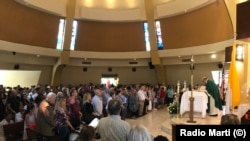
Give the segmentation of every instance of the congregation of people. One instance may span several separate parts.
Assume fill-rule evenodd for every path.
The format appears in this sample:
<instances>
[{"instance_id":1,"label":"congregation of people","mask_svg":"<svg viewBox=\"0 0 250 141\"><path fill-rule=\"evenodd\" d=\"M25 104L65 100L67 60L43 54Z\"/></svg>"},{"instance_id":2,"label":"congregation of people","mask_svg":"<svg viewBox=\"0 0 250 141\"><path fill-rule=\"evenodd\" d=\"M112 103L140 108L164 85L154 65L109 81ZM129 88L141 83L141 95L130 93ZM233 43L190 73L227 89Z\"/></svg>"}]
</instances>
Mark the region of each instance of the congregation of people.
<instances>
[{"instance_id":1,"label":"congregation of people","mask_svg":"<svg viewBox=\"0 0 250 141\"><path fill-rule=\"evenodd\" d=\"M61 85L56 87L52 87L48 85L40 86L23 87L19 86L13 87L5 87L0 84L0 94L1 98L0 103L0 116L1 126L19 122L23 122L24 126L23 133L23 140L28 139L30 130L37 133L42 137L38 140L48 141L52 140L69 141L72 133L78 133L78 139L83 141L87 140L91 141L99 138L103 141L141 141L139 140L150 141L162 138L168 139L160 135L154 138L148 131L144 125L135 125L131 126L126 120L126 118L130 118L135 119L145 115L149 112L164 107L164 105L172 102L174 94L173 86L166 87L162 85L138 84L140 85L120 85L116 86L112 85L108 86L100 84L96 85L91 83L89 84L76 86L68 85L67 86ZM99 119L99 123L97 127L88 126L95 118ZM1 140L4 140L4 133L0 133Z\"/></svg>"},{"instance_id":2,"label":"congregation of people","mask_svg":"<svg viewBox=\"0 0 250 141\"><path fill-rule=\"evenodd\" d=\"M147 128L143 125L130 125L126 120L127 118L136 119L142 117L151 111L160 109L170 105L175 100L180 101L176 97L176 87L173 85L168 85L167 88L164 84L154 85L147 84L131 85L120 85L116 86L112 85L108 86L100 84L96 85L91 83L89 84L76 86L68 85L67 86L61 85L56 87L52 87L48 85L42 86L31 86L30 88L18 86L14 87L5 87L0 84L0 94L1 98L0 103L0 140L4 141L5 137L3 131L3 126L19 122L23 122L24 126L23 125L22 140L30 139L28 135L30 131L37 133L41 137L36 140L47 141L57 140L64 141L69 141L72 134L77 134L77 138L74 140L83 141L94 141L98 139L105 141L168 141L167 137L160 135L155 137L150 134ZM233 114L229 114L221 116L221 125L231 125L240 124L239 118ZM99 123L95 128L89 125L94 119L98 119Z\"/></svg>"}]
</instances>

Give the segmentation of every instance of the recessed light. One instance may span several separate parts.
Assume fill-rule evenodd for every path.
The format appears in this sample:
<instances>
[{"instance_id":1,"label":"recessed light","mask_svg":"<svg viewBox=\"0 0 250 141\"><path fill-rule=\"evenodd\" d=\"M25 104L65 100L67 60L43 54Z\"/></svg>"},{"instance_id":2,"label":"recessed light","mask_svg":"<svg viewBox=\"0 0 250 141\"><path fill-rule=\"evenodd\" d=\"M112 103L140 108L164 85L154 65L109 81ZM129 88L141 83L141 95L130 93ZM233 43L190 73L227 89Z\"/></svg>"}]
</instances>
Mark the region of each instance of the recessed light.
<instances>
[{"instance_id":1,"label":"recessed light","mask_svg":"<svg viewBox=\"0 0 250 141\"><path fill-rule=\"evenodd\" d=\"M216 57L216 54L212 54L211 57L213 59L217 58Z\"/></svg>"}]
</instances>

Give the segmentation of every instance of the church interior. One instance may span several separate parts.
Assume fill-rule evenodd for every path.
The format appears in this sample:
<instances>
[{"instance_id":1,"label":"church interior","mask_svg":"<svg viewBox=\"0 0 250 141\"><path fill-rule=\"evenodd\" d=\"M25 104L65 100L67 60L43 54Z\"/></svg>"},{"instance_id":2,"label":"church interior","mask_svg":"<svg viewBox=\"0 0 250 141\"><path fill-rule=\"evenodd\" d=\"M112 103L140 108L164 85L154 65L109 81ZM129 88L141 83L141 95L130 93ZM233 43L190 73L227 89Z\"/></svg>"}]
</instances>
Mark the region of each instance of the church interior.
<instances>
[{"instance_id":1,"label":"church interior","mask_svg":"<svg viewBox=\"0 0 250 141\"><path fill-rule=\"evenodd\" d=\"M250 1L246 0L101 0L0 0L0 85L7 87L14 87L18 86L29 87L40 85L45 85L51 87L66 85L76 86L88 84L121 85L137 85L144 83L155 85L174 85L175 99L179 102L175 114L171 114L167 106L148 112L145 116L134 119L130 118L125 119L130 125L141 123L148 129L152 136L162 135L167 137L170 141L176 141L173 126L177 124L215 125L220 124L221 116L228 113L233 113L241 120L250 108L250 59L248 55L250 51L250 22L249 18L250 6ZM209 116L206 112L209 99L195 95L202 90L202 78L205 76L212 80L223 90L222 95L224 101L223 108L216 116ZM179 97L182 91L184 97Z\"/></svg>"}]
</instances>

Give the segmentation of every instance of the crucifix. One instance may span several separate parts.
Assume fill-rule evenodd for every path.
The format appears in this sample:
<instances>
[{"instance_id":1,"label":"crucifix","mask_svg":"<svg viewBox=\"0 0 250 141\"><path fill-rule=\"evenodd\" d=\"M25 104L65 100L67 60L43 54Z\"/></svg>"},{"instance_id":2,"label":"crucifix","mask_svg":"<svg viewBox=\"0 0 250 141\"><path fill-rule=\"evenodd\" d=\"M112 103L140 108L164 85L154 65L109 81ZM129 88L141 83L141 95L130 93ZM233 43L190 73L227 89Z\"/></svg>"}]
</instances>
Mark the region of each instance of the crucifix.
<instances>
[{"instance_id":1,"label":"crucifix","mask_svg":"<svg viewBox=\"0 0 250 141\"><path fill-rule=\"evenodd\" d=\"M191 65L190 63L191 77L191 97L189 98L190 106L189 120L186 122L191 123L195 123L197 122L193 120L194 108L194 102L195 98L193 96L193 85L194 87L193 82L193 78L194 64L194 60L192 55L192 58L190 59Z\"/></svg>"}]
</instances>

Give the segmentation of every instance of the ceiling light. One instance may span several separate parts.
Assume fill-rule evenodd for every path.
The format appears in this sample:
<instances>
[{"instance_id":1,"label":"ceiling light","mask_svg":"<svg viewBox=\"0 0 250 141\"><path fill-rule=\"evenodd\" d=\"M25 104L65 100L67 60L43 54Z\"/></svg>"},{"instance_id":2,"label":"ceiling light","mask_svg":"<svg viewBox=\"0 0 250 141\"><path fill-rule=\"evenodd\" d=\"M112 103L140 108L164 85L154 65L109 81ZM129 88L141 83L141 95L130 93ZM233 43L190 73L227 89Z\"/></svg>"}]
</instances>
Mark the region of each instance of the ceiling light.
<instances>
[{"instance_id":1,"label":"ceiling light","mask_svg":"<svg viewBox=\"0 0 250 141\"><path fill-rule=\"evenodd\" d=\"M243 61L244 59L244 46L242 45L237 45L236 50L236 60L239 61Z\"/></svg>"},{"instance_id":2,"label":"ceiling light","mask_svg":"<svg viewBox=\"0 0 250 141\"><path fill-rule=\"evenodd\" d=\"M238 0L238 3L243 3L249 1L247 0Z\"/></svg>"},{"instance_id":3,"label":"ceiling light","mask_svg":"<svg viewBox=\"0 0 250 141\"><path fill-rule=\"evenodd\" d=\"M211 57L213 59L217 58L216 57L216 54L212 54Z\"/></svg>"}]
</instances>

